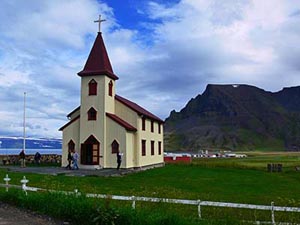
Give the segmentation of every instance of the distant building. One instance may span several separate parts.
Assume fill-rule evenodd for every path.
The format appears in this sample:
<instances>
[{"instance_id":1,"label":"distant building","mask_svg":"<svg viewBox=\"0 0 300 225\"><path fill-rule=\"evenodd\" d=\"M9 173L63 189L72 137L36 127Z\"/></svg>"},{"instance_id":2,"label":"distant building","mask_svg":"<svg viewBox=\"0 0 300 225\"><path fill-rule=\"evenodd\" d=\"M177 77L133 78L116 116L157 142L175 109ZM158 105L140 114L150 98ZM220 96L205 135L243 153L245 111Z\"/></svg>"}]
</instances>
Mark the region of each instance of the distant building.
<instances>
[{"instance_id":1,"label":"distant building","mask_svg":"<svg viewBox=\"0 0 300 225\"><path fill-rule=\"evenodd\" d=\"M66 166L68 150L76 150L79 154L79 168L117 168L117 152L122 153L122 159L121 168L138 168L159 165L163 165L164 161L163 138L163 121L159 118L135 103L127 99L116 94L116 82L119 78L114 74L100 31L97 36L86 63L83 70L77 74L81 77L81 105L67 115L69 122L59 129L63 132L62 157L62 166Z\"/></svg>"},{"instance_id":2,"label":"distant building","mask_svg":"<svg viewBox=\"0 0 300 225\"><path fill-rule=\"evenodd\" d=\"M165 153L164 156L164 161L167 163L191 163L192 161L192 155L187 153Z\"/></svg>"}]
</instances>

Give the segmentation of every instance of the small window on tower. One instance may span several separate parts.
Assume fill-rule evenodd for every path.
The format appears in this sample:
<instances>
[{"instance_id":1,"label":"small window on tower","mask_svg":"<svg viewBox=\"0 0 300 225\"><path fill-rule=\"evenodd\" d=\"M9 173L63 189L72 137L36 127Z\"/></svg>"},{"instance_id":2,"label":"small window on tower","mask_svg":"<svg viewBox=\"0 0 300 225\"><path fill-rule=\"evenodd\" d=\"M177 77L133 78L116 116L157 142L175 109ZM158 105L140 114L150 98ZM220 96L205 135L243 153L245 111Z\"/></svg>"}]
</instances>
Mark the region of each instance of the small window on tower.
<instances>
[{"instance_id":1,"label":"small window on tower","mask_svg":"<svg viewBox=\"0 0 300 225\"><path fill-rule=\"evenodd\" d=\"M89 109L91 110L88 111L88 120L96 120L97 118L97 112L93 107Z\"/></svg>"},{"instance_id":2,"label":"small window on tower","mask_svg":"<svg viewBox=\"0 0 300 225\"><path fill-rule=\"evenodd\" d=\"M93 78L89 83L89 95L97 95L97 83Z\"/></svg>"},{"instance_id":3,"label":"small window on tower","mask_svg":"<svg viewBox=\"0 0 300 225\"><path fill-rule=\"evenodd\" d=\"M113 83L111 80L109 83L109 96L112 96L113 94Z\"/></svg>"}]
</instances>

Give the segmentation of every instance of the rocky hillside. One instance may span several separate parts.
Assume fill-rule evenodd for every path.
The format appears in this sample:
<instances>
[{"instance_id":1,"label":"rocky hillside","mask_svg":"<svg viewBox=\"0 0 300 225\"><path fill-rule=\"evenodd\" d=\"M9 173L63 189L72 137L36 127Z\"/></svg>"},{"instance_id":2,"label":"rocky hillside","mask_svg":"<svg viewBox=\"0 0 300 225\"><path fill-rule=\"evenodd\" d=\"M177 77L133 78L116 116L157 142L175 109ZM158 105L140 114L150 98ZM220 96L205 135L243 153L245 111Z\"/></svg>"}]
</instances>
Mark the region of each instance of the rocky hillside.
<instances>
[{"instance_id":1,"label":"rocky hillside","mask_svg":"<svg viewBox=\"0 0 300 225\"><path fill-rule=\"evenodd\" d=\"M206 89L203 94L191 99L183 109L179 112L172 111L170 115L165 122L165 149L172 151L178 150L189 151L197 151L201 149L256 150L300 150L300 87L285 88L277 93L268 92L256 87L247 85L207 85Z\"/></svg>"}]
</instances>

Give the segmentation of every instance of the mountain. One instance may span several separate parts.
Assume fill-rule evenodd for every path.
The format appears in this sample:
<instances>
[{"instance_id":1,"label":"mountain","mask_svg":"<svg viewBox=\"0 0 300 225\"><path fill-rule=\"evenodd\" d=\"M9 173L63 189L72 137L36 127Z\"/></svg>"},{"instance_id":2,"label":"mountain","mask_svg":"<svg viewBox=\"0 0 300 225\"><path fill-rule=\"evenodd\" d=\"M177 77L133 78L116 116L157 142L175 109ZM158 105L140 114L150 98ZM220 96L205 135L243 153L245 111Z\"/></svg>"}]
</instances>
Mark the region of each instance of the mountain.
<instances>
[{"instance_id":1,"label":"mountain","mask_svg":"<svg viewBox=\"0 0 300 225\"><path fill-rule=\"evenodd\" d=\"M36 138L27 138L26 141L26 148L29 149L61 149L62 145L62 140L60 139L56 139ZM23 137L0 137L0 149L3 148L7 148L22 149L23 147Z\"/></svg>"},{"instance_id":2,"label":"mountain","mask_svg":"<svg viewBox=\"0 0 300 225\"><path fill-rule=\"evenodd\" d=\"M165 150L197 151L201 149L245 150L300 150L300 87L295 87L285 88L278 92L272 93L256 87L248 85L214 85L208 84L203 94L191 99L187 104L180 112L172 111L165 122Z\"/></svg>"}]
</instances>

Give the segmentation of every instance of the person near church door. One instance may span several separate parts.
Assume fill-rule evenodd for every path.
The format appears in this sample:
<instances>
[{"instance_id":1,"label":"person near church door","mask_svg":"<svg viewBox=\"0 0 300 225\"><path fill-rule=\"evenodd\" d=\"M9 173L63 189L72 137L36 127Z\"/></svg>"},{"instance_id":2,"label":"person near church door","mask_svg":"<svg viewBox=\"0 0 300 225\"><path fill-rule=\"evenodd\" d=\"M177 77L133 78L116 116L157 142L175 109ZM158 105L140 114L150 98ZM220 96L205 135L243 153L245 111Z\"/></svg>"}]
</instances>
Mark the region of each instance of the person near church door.
<instances>
[{"instance_id":1,"label":"person near church door","mask_svg":"<svg viewBox=\"0 0 300 225\"><path fill-rule=\"evenodd\" d=\"M72 155L71 150L68 150L68 154L67 158L68 164L66 167L66 169L72 169L71 165L72 163Z\"/></svg>"},{"instance_id":2,"label":"person near church door","mask_svg":"<svg viewBox=\"0 0 300 225\"><path fill-rule=\"evenodd\" d=\"M122 160L122 153L118 152L117 153L117 170L119 170Z\"/></svg>"},{"instance_id":3,"label":"person near church door","mask_svg":"<svg viewBox=\"0 0 300 225\"><path fill-rule=\"evenodd\" d=\"M74 170L78 170L79 169L78 165L78 161L79 155L76 151L74 151L73 156L73 168Z\"/></svg>"}]
</instances>

